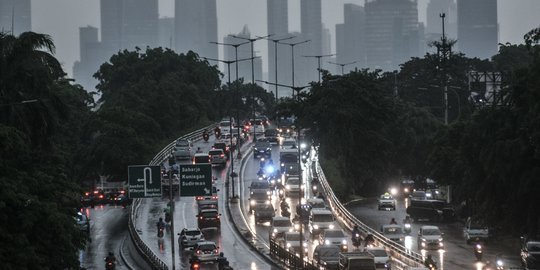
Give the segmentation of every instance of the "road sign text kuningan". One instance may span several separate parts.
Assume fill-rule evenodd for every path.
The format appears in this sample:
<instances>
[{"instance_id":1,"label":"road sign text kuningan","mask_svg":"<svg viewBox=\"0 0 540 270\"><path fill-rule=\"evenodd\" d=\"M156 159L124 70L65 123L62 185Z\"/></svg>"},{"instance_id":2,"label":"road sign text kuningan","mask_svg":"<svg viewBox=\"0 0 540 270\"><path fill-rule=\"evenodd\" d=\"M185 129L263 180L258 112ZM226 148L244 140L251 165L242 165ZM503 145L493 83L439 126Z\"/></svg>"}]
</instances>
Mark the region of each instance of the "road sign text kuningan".
<instances>
[{"instance_id":1,"label":"road sign text kuningan","mask_svg":"<svg viewBox=\"0 0 540 270\"><path fill-rule=\"evenodd\" d=\"M212 172L210 164L181 164L180 167L180 193L182 197L200 196L211 195L212 187Z\"/></svg>"}]
</instances>

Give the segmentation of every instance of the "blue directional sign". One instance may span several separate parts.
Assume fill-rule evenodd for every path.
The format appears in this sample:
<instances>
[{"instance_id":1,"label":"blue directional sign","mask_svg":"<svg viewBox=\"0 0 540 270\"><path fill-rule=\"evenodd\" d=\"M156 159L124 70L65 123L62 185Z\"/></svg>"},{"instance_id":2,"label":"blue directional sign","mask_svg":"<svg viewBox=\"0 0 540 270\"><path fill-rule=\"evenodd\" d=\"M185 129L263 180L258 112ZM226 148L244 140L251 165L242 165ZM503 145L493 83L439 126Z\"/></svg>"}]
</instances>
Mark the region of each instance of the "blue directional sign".
<instances>
[{"instance_id":1,"label":"blue directional sign","mask_svg":"<svg viewBox=\"0 0 540 270\"><path fill-rule=\"evenodd\" d=\"M129 198L143 198L160 197L162 196L161 181L160 166L140 165L130 166L128 168L129 196Z\"/></svg>"},{"instance_id":2,"label":"blue directional sign","mask_svg":"<svg viewBox=\"0 0 540 270\"><path fill-rule=\"evenodd\" d=\"M212 195L212 172L210 164L180 164L180 195L183 197L199 196Z\"/></svg>"}]
</instances>

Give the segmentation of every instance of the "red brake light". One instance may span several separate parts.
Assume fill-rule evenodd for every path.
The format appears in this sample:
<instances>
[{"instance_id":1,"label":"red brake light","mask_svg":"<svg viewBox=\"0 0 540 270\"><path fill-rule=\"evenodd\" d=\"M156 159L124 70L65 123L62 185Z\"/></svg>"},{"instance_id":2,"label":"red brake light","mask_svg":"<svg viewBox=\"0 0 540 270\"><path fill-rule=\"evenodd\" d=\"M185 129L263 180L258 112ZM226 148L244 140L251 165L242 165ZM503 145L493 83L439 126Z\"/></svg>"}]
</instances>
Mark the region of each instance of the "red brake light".
<instances>
[{"instance_id":1,"label":"red brake light","mask_svg":"<svg viewBox=\"0 0 540 270\"><path fill-rule=\"evenodd\" d=\"M121 190L120 193L123 194L126 192L123 190Z\"/></svg>"},{"instance_id":2,"label":"red brake light","mask_svg":"<svg viewBox=\"0 0 540 270\"><path fill-rule=\"evenodd\" d=\"M197 250L197 254L201 254L201 250Z\"/></svg>"},{"instance_id":3,"label":"red brake light","mask_svg":"<svg viewBox=\"0 0 540 270\"><path fill-rule=\"evenodd\" d=\"M92 193L97 194L99 192L96 190Z\"/></svg>"},{"instance_id":4,"label":"red brake light","mask_svg":"<svg viewBox=\"0 0 540 270\"><path fill-rule=\"evenodd\" d=\"M224 157L224 154L220 154L220 157Z\"/></svg>"},{"instance_id":5,"label":"red brake light","mask_svg":"<svg viewBox=\"0 0 540 270\"><path fill-rule=\"evenodd\" d=\"M88 196L89 194L89 192L85 192L85 196Z\"/></svg>"},{"instance_id":6,"label":"red brake light","mask_svg":"<svg viewBox=\"0 0 540 270\"><path fill-rule=\"evenodd\" d=\"M103 195L99 195L100 200L102 197L103 199Z\"/></svg>"},{"instance_id":7,"label":"red brake light","mask_svg":"<svg viewBox=\"0 0 540 270\"><path fill-rule=\"evenodd\" d=\"M214 251L215 254L218 254L218 250L216 248Z\"/></svg>"}]
</instances>

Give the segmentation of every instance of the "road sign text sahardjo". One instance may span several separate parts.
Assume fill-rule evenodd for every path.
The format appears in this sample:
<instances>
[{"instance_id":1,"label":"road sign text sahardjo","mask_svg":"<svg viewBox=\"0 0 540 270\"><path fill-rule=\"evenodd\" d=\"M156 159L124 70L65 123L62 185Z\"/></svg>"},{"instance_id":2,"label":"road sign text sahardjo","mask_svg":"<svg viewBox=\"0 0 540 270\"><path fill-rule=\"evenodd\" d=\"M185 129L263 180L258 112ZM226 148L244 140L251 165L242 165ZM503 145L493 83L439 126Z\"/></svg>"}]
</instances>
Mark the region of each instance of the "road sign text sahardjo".
<instances>
[{"instance_id":1,"label":"road sign text sahardjo","mask_svg":"<svg viewBox=\"0 0 540 270\"><path fill-rule=\"evenodd\" d=\"M180 193L182 197L200 196L211 195L212 189L212 172L210 164L181 164L180 167Z\"/></svg>"},{"instance_id":2,"label":"road sign text sahardjo","mask_svg":"<svg viewBox=\"0 0 540 270\"><path fill-rule=\"evenodd\" d=\"M129 194L129 198L141 198L160 197L162 196L161 181L160 166L139 165L134 166L129 166L128 169Z\"/></svg>"}]
</instances>

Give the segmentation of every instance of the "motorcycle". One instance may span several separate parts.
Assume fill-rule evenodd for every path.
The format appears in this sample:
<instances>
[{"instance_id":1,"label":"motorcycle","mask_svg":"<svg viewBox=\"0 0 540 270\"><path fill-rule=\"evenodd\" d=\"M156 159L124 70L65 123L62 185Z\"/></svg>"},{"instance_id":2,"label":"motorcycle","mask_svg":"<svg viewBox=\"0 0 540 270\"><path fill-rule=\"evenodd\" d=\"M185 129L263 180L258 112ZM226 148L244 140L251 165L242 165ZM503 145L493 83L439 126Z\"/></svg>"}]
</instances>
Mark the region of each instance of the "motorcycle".
<instances>
[{"instance_id":1,"label":"motorcycle","mask_svg":"<svg viewBox=\"0 0 540 270\"><path fill-rule=\"evenodd\" d=\"M208 133L204 133L203 136L203 140L206 142L208 142L209 138L209 134Z\"/></svg>"},{"instance_id":2,"label":"motorcycle","mask_svg":"<svg viewBox=\"0 0 540 270\"><path fill-rule=\"evenodd\" d=\"M431 263L425 266L430 270L437 270L437 268L436 264L431 264Z\"/></svg>"},{"instance_id":3,"label":"motorcycle","mask_svg":"<svg viewBox=\"0 0 540 270\"><path fill-rule=\"evenodd\" d=\"M410 234L412 230L411 225L410 223L404 223L404 231L406 234Z\"/></svg>"},{"instance_id":4,"label":"motorcycle","mask_svg":"<svg viewBox=\"0 0 540 270\"><path fill-rule=\"evenodd\" d=\"M105 269L108 270L114 270L115 268L115 262L112 260L108 260L108 262L106 258L105 260L106 264L105 265Z\"/></svg>"},{"instance_id":5,"label":"motorcycle","mask_svg":"<svg viewBox=\"0 0 540 270\"><path fill-rule=\"evenodd\" d=\"M352 237L352 243L354 247L358 249L360 247L361 243L360 233L355 233Z\"/></svg>"},{"instance_id":6,"label":"motorcycle","mask_svg":"<svg viewBox=\"0 0 540 270\"><path fill-rule=\"evenodd\" d=\"M481 261L482 259L483 252L482 249L482 245L479 243L477 243L474 247L474 254L476 258L477 261Z\"/></svg>"},{"instance_id":7,"label":"motorcycle","mask_svg":"<svg viewBox=\"0 0 540 270\"><path fill-rule=\"evenodd\" d=\"M158 233L158 237L161 238L164 236L164 228L165 230L164 226L163 226L159 228Z\"/></svg>"}]
</instances>

